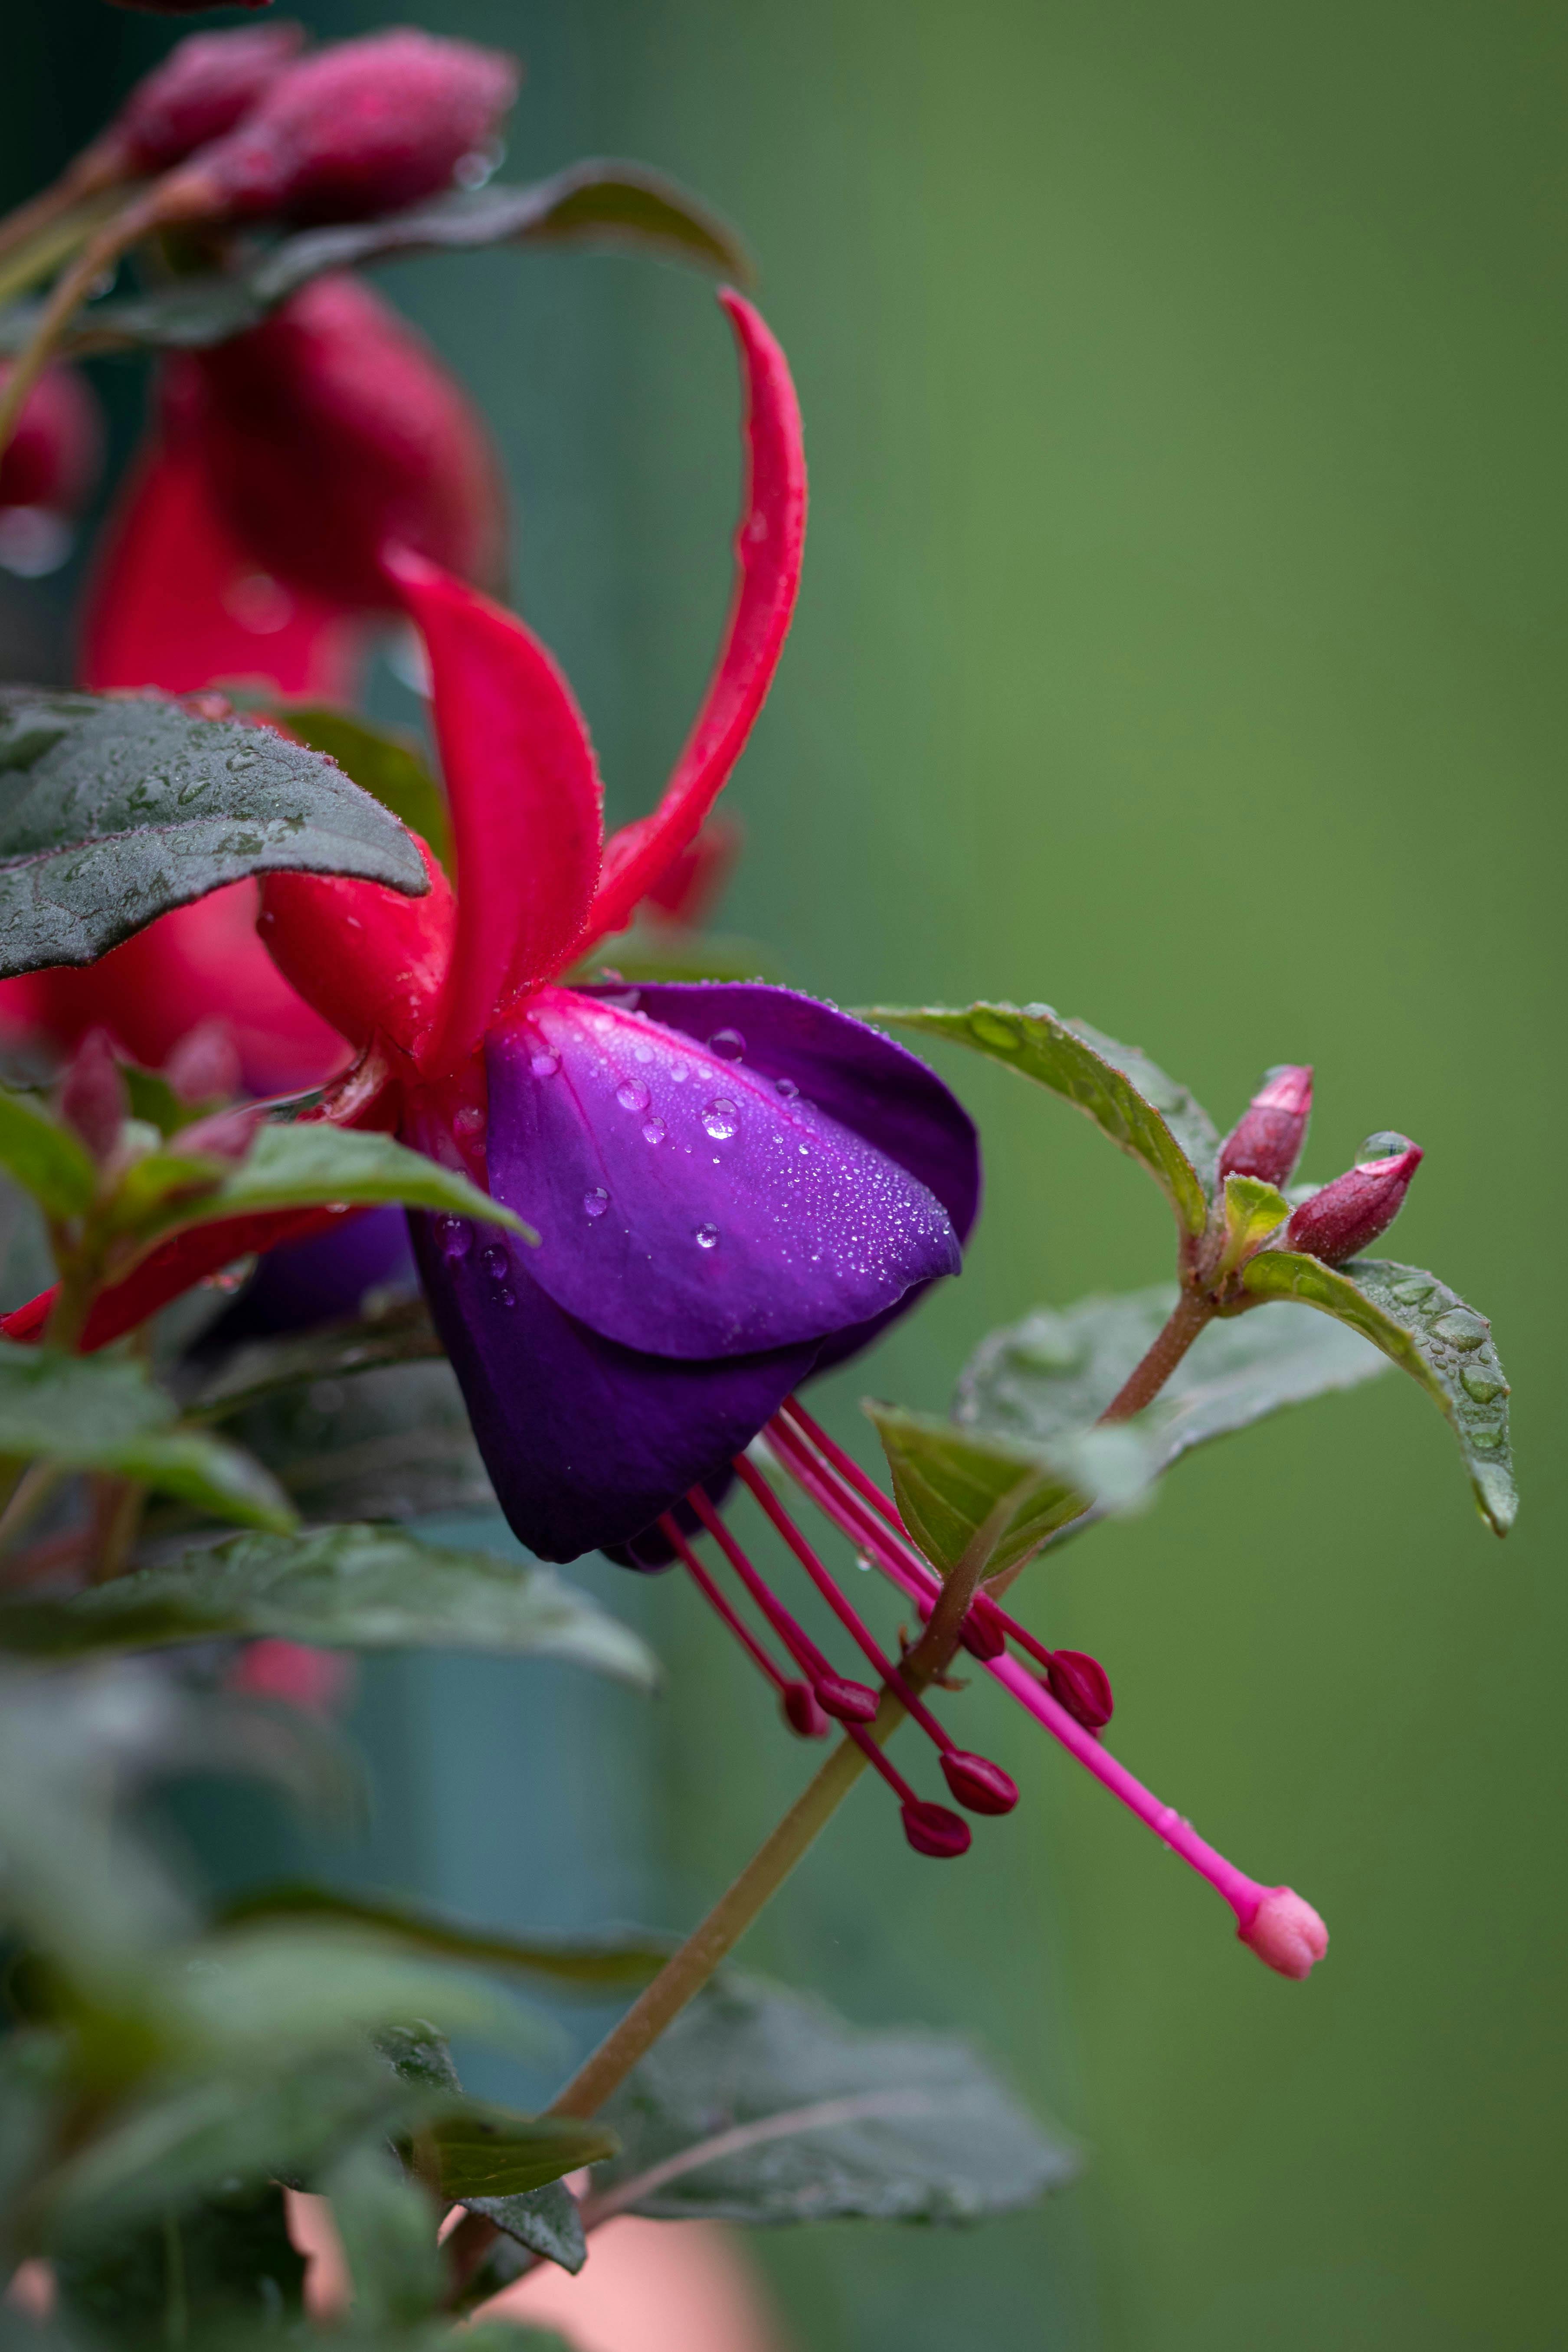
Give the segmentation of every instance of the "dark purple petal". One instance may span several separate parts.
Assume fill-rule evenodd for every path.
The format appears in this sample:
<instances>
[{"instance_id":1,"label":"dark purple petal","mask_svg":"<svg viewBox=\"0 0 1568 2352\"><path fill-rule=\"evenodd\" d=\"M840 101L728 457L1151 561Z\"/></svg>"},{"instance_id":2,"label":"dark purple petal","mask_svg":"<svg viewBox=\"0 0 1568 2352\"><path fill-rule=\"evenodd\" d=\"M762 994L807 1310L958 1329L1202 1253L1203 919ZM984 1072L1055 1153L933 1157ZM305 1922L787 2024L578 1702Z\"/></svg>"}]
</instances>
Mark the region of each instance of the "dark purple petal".
<instances>
[{"instance_id":1,"label":"dark purple petal","mask_svg":"<svg viewBox=\"0 0 1568 2352\"><path fill-rule=\"evenodd\" d=\"M253 1276L220 1317L203 1334L195 1353L205 1358L247 1340L308 1328L357 1316L365 1292L377 1287L413 1288L416 1274L404 1211L396 1206L355 1211L329 1231L269 1250L259 1258Z\"/></svg>"},{"instance_id":2,"label":"dark purple petal","mask_svg":"<svg viewBox=\"0 0 1568 2352\"><path fill-rule=\"evenodd\" d=\"M719 1476L809 1370L816 1343L702 1363L645 1355L604 1339L556 1307L526 1271L534 1253L521 1242L493 1243L468 1223L414 1215L409 1220L426 1294L464 1393L474 1433L509 1524L522 1543L542 1559L561 1561L637 1537L700 1480Z\"/></svg>"},{"instance_id":3,"label":"dark purple petal","mask_svg":"<svg viewBox=\"0 0 1568 2352\"><path fill-rule=\"evenodd\" d=\"M617 1003L557 988L540 992L487 1037L489 1174L491 1192L541 1234L541 1245L529 1253L529 1275L563 1309L605 1338L655 1355L685 1360L750 1354L820 1338L887 1311L915 1284L959 1269L958 1244L948 1213L928 1187L864 1134L828 1113L796 1083L727 1054L724 1040L701 1044ZM858 1025L797 999L807 1014L853 1032Z\"/></svg>"}]
</instances>

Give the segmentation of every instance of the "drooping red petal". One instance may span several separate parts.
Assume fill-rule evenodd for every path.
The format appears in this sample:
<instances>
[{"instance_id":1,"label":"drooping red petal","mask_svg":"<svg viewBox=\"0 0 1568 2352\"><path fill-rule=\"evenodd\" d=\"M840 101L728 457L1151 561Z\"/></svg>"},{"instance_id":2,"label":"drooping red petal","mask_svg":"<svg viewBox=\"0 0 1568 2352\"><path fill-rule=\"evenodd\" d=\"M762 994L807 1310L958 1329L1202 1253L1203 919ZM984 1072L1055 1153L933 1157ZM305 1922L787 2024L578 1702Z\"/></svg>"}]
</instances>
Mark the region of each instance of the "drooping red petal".
<instances>
[{"instance_id":1,"label":"drooping red petal","mask_svg":"<svg viewBox=\"0 0 1568 2352\"><path fill-rule=\"evenodd\" d=\"M289 873L270 875L263 881L258 933L279 971L310 1007L356 1046L364 1046L379 1030L412 1056L435 1022L452 951L457 909L450 884L426 844L419 842L431 888L418 899L363 880Z\"/></svg>"},{"instance_id":2,"label":"drooping red petal","mask_svg":"<svg viewBox=\"0 0 1568 2352\"><path fill-rule=\"evenodd\" d=\"M431 1076L452 1071L474 1051L495 1013L521 991L557 972L572 952L595 891L602 843L602 791L586 728L554 659L514 615L405 548L393 545L383 553L388 574L423 638L431 667L434 721L452 816L461 917L439 1022L422 1063Z\"/></svg>"},{"instance_id":3,"label":"drooping red petal","mask_svg":"<svg viewBox=\"0 0 1568 2352\"><path fill-rule=\"evenodd\" d=\"M744 513L735 541L737 577L730 619L717 667L698 718L657 811L616 833L605 847L603 874L581 948L626 925L637 902L694 836L739 758L773 679L791 619L799 583L806 516L806 478L799 406L784 352L753 307L727 288L720 296L735 330L746 388L749 478Z\"/></svg>"}]
</instances>

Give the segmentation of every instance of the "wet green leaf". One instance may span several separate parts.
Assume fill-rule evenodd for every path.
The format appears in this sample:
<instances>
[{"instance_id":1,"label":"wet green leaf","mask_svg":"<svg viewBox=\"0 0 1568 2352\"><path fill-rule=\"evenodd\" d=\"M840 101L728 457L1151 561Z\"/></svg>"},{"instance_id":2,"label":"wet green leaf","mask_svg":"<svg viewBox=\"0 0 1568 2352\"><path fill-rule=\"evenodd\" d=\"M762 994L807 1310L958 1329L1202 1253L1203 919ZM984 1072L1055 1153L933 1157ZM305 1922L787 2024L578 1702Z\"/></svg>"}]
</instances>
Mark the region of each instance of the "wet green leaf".
<instances>
[{"instance_id":1,"label":"wet green leaf","mask_svg":"<svg viewBox=\"0 0 1568 2352\"><path fill-rule=\"evenodd\" d=\"M1291 1205L1275 1186L1251 1176L1232 1174L1226 1177L1224 1193L1225 1244L1212 1278L1215 1285L1253 1254L1289 1218Z\"/></svg>"},{"instance_id":2,"label":"wet green leaf","mask_svg":"<svg viewBox=\"0 0 1568 2352\"><path fill-rule=\"evenodd\" d=\"M550 1937L523 1937L478 1928L390 1897L363 1897L313 1885L297 1883L252 1891L234 1900L224 1914L230 1922L258 1917L332 1918L361 1925L415 1948L545 1981L558 1992L576 1990L597 2000L639 1988L656 1975L670 1953L668 1942L632 1935L566 1939Z\"/></svg>"},{"instance_id":3,"label":"wet green leaf","mask_svg":"<svg viewBox=\"0 0 1568 2352\"><path fill-rule=\"evenodd\" d=\"M416 738L403 731L374 727L357 715L325 706L277 705L272 712L300 740L332 758L347 775L391 811L412 832L422 837L444 868L452 871L448 821L442 790L426 761Z\"/></svg>"},{"instance_id":4,"label":"wet green leaf","mask_svg":"<svg viewBox=\"0 0 1568 2352\"><path fill-rule=\"evenodd\" d=\"M588 2251L578 2201L560 2179L534 2190L506 2197L472 2197L463 2200L469 2210L490 2221L517 2245L575 2274L584 2266Z\"/></svg>"},{"instance_id":5,"label":"wet green leaf","mask_svg":"<svg viewBox=\"0 0 1568 2352\"><path fill-rule=\"evenodd\" d=\"M377 1518L405 1521L451 1510L495 1509L495 1499L454 1374L444 1360L384 1366L347 1381L331 1376L281 1391L248 1407L229 1424L234 1435L269 1462L300 1510L313 1522Z\"/></svg>"},{"instance_id":6,"label":"wet green leaf","mask_svg":"<svg viewBox=\"0 0 1568 2352\"><path fill-rule=\"evenodd\" d=\"M415 894L427 887L417 849L396 820L321 754L286 741L269 730L191 716L179 702L149 696L115 698L12 687L0 688L0 978L51 965L89 963L160 915L247 876L282 870L353 875Z\"/></svg>"},{"instance_id":7,"label":"wet green leaf","mask_svg":"<svg viewBox=\"0 0 1568 2352\"><path fill-rule=\"evenodd\" d=\"M1142 1163L1164 1190L1184 1231L1194 1236L1205 1230L1219 1139L1211 1120L1186 1088L1172 1079L1138 1049L1122 1045L1080 1021L1063 1021L1050 1007L978 1003L964 1009L871 1007L865 1017L913 1029L970 1046L1050 1089L1085 1112L1121 1149Z\"/></svg>"},{"instance_id":8,"label":"wet green leaf","mask_svg":"<svg viewBox=\"0 0 1568 2352\"><path fill-rule=\"evenodd\" d=\"M1242 1283L1254 1297L1297 1300L1346 1323L1415 1379L1440 1407L1458 1438L1479 1509L1499 1537L1507 1534L1519 1510L1509 1443L1508 1400L1510 1390L1491 1340L1489 1321L1431 1273L1394 1262L1358 1258L1337 1271L1303 1254L1277 1251L1259 1254L1243 1269Z\"/></svg>"},{"instance_id":9,"label":"wet green leaf","mask_svg":"<svg viewBox=\"0 0 1568 2352\"><path fill-rule=\"evenodd\" d=\"M622 2139L621 2155L596 2172L589 2221L623 2207L660 2220L709 2217L756 2224L857 2218L925 2223L972 2222L1028 2204L1077 2176L1077 2152L1031 2117L966 2039L900 2029L858 2030L814 2000L748 1979L724 1978L710 1985L664 2034L604 2111Z\"/></svg>"}]
</instances>

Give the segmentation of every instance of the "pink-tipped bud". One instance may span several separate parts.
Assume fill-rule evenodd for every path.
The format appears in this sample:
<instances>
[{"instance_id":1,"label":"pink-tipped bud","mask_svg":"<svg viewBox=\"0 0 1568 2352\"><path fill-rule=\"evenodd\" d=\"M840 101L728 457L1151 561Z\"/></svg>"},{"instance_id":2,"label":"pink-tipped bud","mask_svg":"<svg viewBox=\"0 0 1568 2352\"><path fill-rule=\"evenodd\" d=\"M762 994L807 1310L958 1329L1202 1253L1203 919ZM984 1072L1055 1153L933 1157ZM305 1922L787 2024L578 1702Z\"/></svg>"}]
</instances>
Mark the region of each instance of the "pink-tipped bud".
<instances>
[{"instance_id":1,"label":"pink-tipped bud","mask_svg":"<svg viewBox=\"0 0 1568 2352\"><path fill-rule=\"evenodd\" d=\"M1325 1954L1330 1937L1326 1927L1313 1907L1289 1887L1282 1886L1266 1893L1249 1924L1239 1929L1240 1937L1269 1968L1294 1979L1304 1979Z\"/></svg>"},{"instance_id":2,"label":"pink-tipped bud","mask_svg":"<svg viewBox=\"0 0 1568 2352\"><path fill-rule=\"evenodd\" d=\"M267 1637L247 1643L226 1675L226 1688L237 1694L281 1703L307 1714L330 1715L351 1695L355 1675L354 1659L342 1652L321 1650L279 1638Z\"/></svg>"},{"instance_id":3,"label":"pink-tipped bud","mask_svg":"<svg viewBox=\"0 0 1568 2352\"><path fill-rule=\"evenodd\" d=\"M1300 1157L1310 1112L1313 1072L1310 1066L1285 1066L1271 1068L1246 1113L1221 1146L1217 1166L1221 1182L1229 1174L1247 1175L1279 1187L1289 1181Z\"/></svg>"},{"instance_id":4,"label":"pink-tipped bud","mask_svg":"<svg viewBox=\"0 0 1568 2352\"><path fill-rule=\"evenodd\" d=\"M1086 1728L1096 1733L1110 1721L1115 1708L1110 1683L1103 1666L1090 1654L1069 1650L1056 1651L1044 1678L1051 1694L1061 1706Z\"/></svg>"},{"instance_id":5,"label":"pink-tipped bud","mask_svg":"<svg viewBox=\"0 0 1568 2352\"><path fill-rule=\"evenodd\" d=\"M127 173L149 175L163 173L236 128L302 48L306 37L302 26L279 21L263 27L195 33L177 44L132 89L107 132L107 142Z\"/></svg>"},{"instance_id":6,"label":"pink-tipped bud","mask_svg":"<svg viewBox=\"0 0 1568 2352\"><path fill-rule=\"evenodd\" d=\"M363 283L344 275L319 278L255 329L174 367L167 382L178 429L195 437L216 503L259 569L351 610L389 609L395 604L380 559L386 541L397 541L462 578L492 591L501 583L507 530L504 478L486 425L462 389L419 335Z\"/></svg>"},{"instance_id":7,"label":"pink-tipped bud","mask_svg":"<svg viewBox=\"0 0 1568 2352\"><path fill-rule=\"evenodd\" d=\"M181 1129L174 1147L183 1153L201 1155L238 1162L247 1157L257 1128L265 1115L258 1106L226 1108Z\"/></svg>"},{"instance_id":8,"label":"pink-tipped bud","mask_svg":"<svg viewBox=\"0 0 1568 2352\"><path fill-rule=\"evenodd\" d=\"M901 1809L902 1824L908 1843L919 1853L932 1858L954 1858L969 1850L972 1832L960 1817L947 1809L933 1802L916 1800L905 1803Z\"/></svg>"},{"instance_id":9,"label":"pink-tipped bud","mask_svg":"<svg viewBox=\"0 0 1568 2352\"><path fill-rule=\"evenodd\" d=\"M239 1092L243 1077L240 1057L231 1022L218 1015L199 1023L174 1045L164 1065L163 1075L176 1098L186 1106L227 1101Z\"/></svg>"},{"instance_id":10,"label":"pink-tipped bud","mask_svg":"<svg viewBox=\"0 0 1568 2352\"><path fill-rule=\"evenodd\" d=\"M819 1676L814 1685L816 1700L826 1714L840 1721L855 1724L869 1723L875 1717L879 1704L878 1694L868 1686L847 1678L829 1674Z\"/></svg>"},{"instance_id":11,"label":"pink-tipped bud","mask_svg":"<svg viewBox=\"0 0 1568 2352\"><path fill-rule=\"evenodd\" d=\"M183 176L205 198L205 210L233 215L268 215L319 222L354 219L414 205L450 186L468 158L485 158L517 93L521 69L511 57L411 28L384 31L335 45L292 65L276 79L237 128L195 155Z\"/></svg>"},{"instance_id":12,"label":"pink-tipped bud","mask_svg":"<svg viewBox=\"0 0 1568 2352\"><path fill-rule=\"evenodd\" d=\"M0 508L37 509L60 518L78 512L95 485L102 458L102 425L98 401L82 376L74 369L61 365L47 370L25 402L15 434L0 457ZM11 372L8 364L0 362L0 384Z\"/></svg>"},{"instance_id":13,"label":"pink-tipped bud","mask_svg":"<svg viewBox=\"0 0 1568 2352\"><path fill-rule=\"evenodd\" d=\"M126 1087L107 1031L98 1027L87 1032L64 1074L58 1091L58 1108L62 1120L76 1132L96 1160L105 1161L114 1150L130 1107Z\"/></svg>"},{"instance_id":14,"label":"pink-tipped bud","mask_svg":"<svg viewBox=\"0 0 1568 2352\"><path fill-rule=\"evenodd\" d=\"M982 1756L957 1750L945 1750L941 1757L942 1770L952 1793L958 1802L977 1814L992 1816L1007 1813L1017 1804L1019 1792L1016 1784L1002 1768Z\"/></svg>"},{"instance_id":15,"label":"pink-tipped bud","mask_svg":"<svg viewBox=\"0 0 1568 2352\"><path fill-rule=\"evenodd\" d=\"M824 1738L829 1734L829 1721L808 1685L799 1680L785 1685L780 1695L782 1714L790 1729L799 1737L808 1738Z\"/></svg>"},{"instance_id":16,"label":"pink-tipped bud","mask_svg":"<svg viewBox=\"0 0 1568 2352\"><path fill-rule=\"evenodd\" d=\"M960 1636L962 1647L982 1663L989 1663L1003 1655L1006 1646L1006 1635L993 1604L982 1594L976 1596L965 1614Z\"/></svg>"},{"instance_id":17,"label":"pink-tipped bud","mask_svg":"<svg viewBox=\"0 0 1568 2352\"><path fill-rule=\"evenodd\" d=\"M1373 1242L1390 1226L1401 1207L1414 1174L1424 1156L1422 1150L1402 1137L1385 1133L1370 1139L1363 1153L1374 1149L1380 1156L1362 1158L1351 1171L1332 1181L1294 1211L1285 1232L1284 1247L1313 1255L1331 1267L1343 1265Z\"/></svg>"}]
</instances>

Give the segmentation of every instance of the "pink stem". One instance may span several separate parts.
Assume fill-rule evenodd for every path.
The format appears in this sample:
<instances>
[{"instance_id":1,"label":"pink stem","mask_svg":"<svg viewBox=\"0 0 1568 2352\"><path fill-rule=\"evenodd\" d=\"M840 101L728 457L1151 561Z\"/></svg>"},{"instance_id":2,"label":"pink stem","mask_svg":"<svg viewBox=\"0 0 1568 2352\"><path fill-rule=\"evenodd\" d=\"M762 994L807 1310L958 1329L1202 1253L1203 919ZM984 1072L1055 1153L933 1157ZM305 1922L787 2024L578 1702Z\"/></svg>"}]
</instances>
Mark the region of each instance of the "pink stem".
<instances>
[{"instance_id":1,"label":"pink stem","mask_svg":"<svg viewBox=\"0 0 1568 2352\"><path fill-rule=\"evenodd\" d=\"M828 1660L768 1586L715 1511L702 1488L694 1487L686 1497L709 1534L712 1536L783 1643L820 1694L823 1685L841 1682Z\"/></svg>"}]
</instances>

